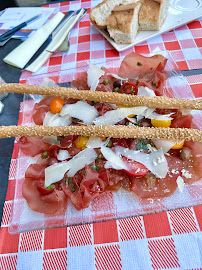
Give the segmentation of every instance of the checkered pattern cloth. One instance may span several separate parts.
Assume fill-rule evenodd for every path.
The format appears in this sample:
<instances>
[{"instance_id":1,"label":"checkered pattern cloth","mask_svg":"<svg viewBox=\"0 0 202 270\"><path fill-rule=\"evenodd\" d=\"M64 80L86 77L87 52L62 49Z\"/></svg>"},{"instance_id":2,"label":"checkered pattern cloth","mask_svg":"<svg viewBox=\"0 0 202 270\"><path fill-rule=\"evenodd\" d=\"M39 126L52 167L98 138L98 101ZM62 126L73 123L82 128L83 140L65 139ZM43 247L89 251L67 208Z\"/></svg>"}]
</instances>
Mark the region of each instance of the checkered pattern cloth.
<instances>
[{"instance_id":1,"label":"checkered pattern cloth","mask_svg":"<svg viewBox=\"0 0 202 270\"><path fill-rule=\"evenodd\" d=\"M176 269L191 270L202 269L202 206L197 206L150 215L136 217L99 223L52 229L40 230L12 235L8 233L8 228L13 198L13 190L16 178L16 161L18 154L18 147L15 143L10 167L8 189L4 209L0 233L0 269L37 269L82 269L109 269L113 270L124 269ZM90 26L88 15L80 22L76 25L71 33L70 39L71 47L69 53L54 53L50 59L40 69L36 74L48 73L73 68L79 68L84 62L89 60L95 64L123 58L127 54L132 51L140 53L148 53L157 48L163 51L168 49L181 70L202 68L202 20L196 21L167 33L121 53L114 50L94 28ZM98 1L82 0L51 5L61 11L76 10L82 7L89 9L97 5ZM194 75L186 78L195 97L202 97L202 75ZM21 83L25 83L27 79L32 75L24 70L21 77ZM23 120L19 114L19 124Z\"/></svg>"}]
</instances>

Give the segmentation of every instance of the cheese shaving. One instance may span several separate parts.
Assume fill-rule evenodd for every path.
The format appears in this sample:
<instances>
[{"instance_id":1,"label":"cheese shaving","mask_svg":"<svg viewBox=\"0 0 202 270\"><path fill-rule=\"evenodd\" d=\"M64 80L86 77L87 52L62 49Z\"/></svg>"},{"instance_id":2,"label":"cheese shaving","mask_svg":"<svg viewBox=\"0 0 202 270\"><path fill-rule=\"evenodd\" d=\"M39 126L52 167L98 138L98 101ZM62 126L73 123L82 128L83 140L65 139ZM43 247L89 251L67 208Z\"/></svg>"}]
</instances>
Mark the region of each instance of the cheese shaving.
<instances>
[{"instance_id":1,"label":"cheese shaving","mask_svg":"<svg viewBox=\"0 0 202 270\"><path fill-rule=\"evenodd\" d=\"M0 100L0 115L3 111L4 105Z\"/></svg>"},{"instance_id":2,"label":"cheese shaving","mask_svg":"<svg viewBox=\"0 0 202 270\"><path fill-rule=\"evenodd\" d=\"M179 191L182 192L183 192L184 186L184 179L180 176L178 176L176 181L178 186Z\"/></svg>"},{"instance_id":3,"label":"cheese shaving","mask_svg":"<svg viewBox=\"0 0 202 270\"><path fill-rule=\"evenodd\" d=\"M90 136L86 145L87 148L99 148L103 146L106 146L108 144L110 139L108 137L106 141L102 141L100 137L92 136Z\"/></svg>"},{"instance_id":4,"label":"cheese shaving","mask_svg":"<svg viewBox=\"0 0 202 270\"><path fill-rule=\"evenodd\" d=\"M146 166L148 170L149 170L156 176L160 178L165 178L167 174L168 170L168 166L167 161L162 150L162 149L155 151L154 151L149 154L140 151L130 150L130 149L118 146L114 148L116 149L115 150L117 155L121 155L140 163Z\"/></svg>"},{"instance_id":5,"label":"cheese shaving","mask_svg":"<svg viewBox=\"0 0 202 270\"><path fill-rule=\"evenodd\" d=\"M58 155L57 153L57 158L59 161L63 161L70 158L72 157L70 156L68 151L66 150L59 150Z\"/></svg>"},{"instance_id":6,"label":"cheese shaving","mask_svg":"<svg viewBox=\"0 0 202 270\"><path fill-rule=\"evenodd\" d=\"M60 116L58 113L54 114L53 115L50 111L46 113L43 123L44 126L67 126L71 124L71 120L69 116L68 115L64 116Z\"/></svg>"},{"instance_id":7,"label":"cheese shaving","mask_svg":"<svg viewBox=\"0 0 202 270\"><path fill-rule=\"evenodd\" d=\"M55 82L55 81L47 77L45 77L40 85L40 86L47 87L54 87L58 86Z\"/></svg>"},{"instance_id":8,"label":"cheese shaving","mask_svg":"<svg viewBox=\"0 0 202 270\"><path fill-rule=\"evenodd\" d=\"M139 88L138 86L138 95L141 96L156 96L153 90L152 90L147 87L140 86ZM147 108L143 114L141 115L144 116L146 118L147 118L154 112L155 108Z\"/></svg>"},{"instance_id":9,"label":"cheese shaving","mask_svg":"<svg viewBox=\"0 0 202 270\"><path fill-rule=\"evenodd\" d=\"M128 78L124 78L119 76L116 74L111 73L107 73L107 74L112 76L117 79L122 80L120 81L128 80Z\"/></svg>"},{"instance_id":10,"label":"cheese shaving","mask_svg":"<svg viewBox=\"0 0 202 270\"><path fill-rule=\"evenodd\" d=\"M156 96L153 90L152 90L147 87L142 86L138 87L138 95L141 96Z\"/></svg>"},{"instance_id":11,"label":"cheese shaving","mask_svg":"<svg viewBox=\"0 0 202 270\"><path fill-rule=\"evenodd\" d=\"M72 177L80 170L86 166L84 165L88 165L94 161L97 157L97 156L96 152L92 149L87 148L85 149L76 155L70 160L71 164L71 167L68 173L67 174L68 177Z\"/></svg>"},{"instance_id":12,"label":"cheese shaving","mask_svg":"<svg viewBox=\"0 0 202 270\"><path fill-rule=\"evenodd\" d=\"M70 116L81 120L87 124L92 124L93 120L98 116L98 112L95 107L88 104L87 102L83 101L79 101L73 104L68 104L64 105L60 113L61 116L68 115Z\"/></svg>"},{"instance_id":13,"label":"cheese shaving","mask_svg":"<svg viewBox=\"0 0 202 270\"><path fill-rule=\"evenodd\" d=\"M162 140L154 139L152 140L155 145L157 148L158 149L162 149L164 153L167 153L176 143L176 141L168 140Z\"/></svg>"},{"instance_id":14,"label":"cheese shaving","mask_svg":"<svg viewBox=\"0 0 202 270\"><path fill-rule=\"evenodd\" d=\"M89 64L90 68L88 69L87 74L88 75L87 79L87 83L90 88L91 91L95 91L99 83L99 78L105 74L105 72L101 69L94 65L90 63Z\"/></svg>"},{"instance_id":15,"label":"cheese shaving","mask_svg":"<svg viewBox=\"0 0 202 270\"><path fill-rule=\"evenodd\" d=\"M117 123L127 117L132 114L139 115L143 113L146 109L148 107L142 106L138 106L140 107L123 108L119 108L119 109L106 112L103 116L98 117L93 121L95 125L113 125Z\"/></svg>"},{"instance_id":16,"label":"cheese shaving","mask_svg":"<svg viewBox=\"0 0 202 270\"><path fill-rule=\"evenodd\" d=\"M109 161L107 161L104 166L106 168L104 169L109 169L110 168L118 170L122 170L122 168L113 163Z\"/></svg>"},{"instance_id":17,"label":"cheese shaving","mask_svg":"<svg viewBox=\"0 0 202 270\"><path fill-rule=\"evenodd\" d=\"M64 175L68 171L67 175L68 177L72 177L80 170L91 163L95 160L97 156L96 152L92 149L86 148L73 157L72 159L66 162L57 163L50 166L45 169L45 187L49 186L50 185L63 179Z\"/></svg>"},{"instance_id":18,"label":"cheese shaving","mask_svg":"<svg viewBox=\"0 0 202 270\"><path fill-rule=\"evenodd\" d=\"M101 147L101 152L107 161L111 162L109 163L107 163L107 167L109 164L114 168L115 165L116 170L117 168L122 169L127 169L127 165L123 162L120 156L119 156L115 153L109 148L104 146Z\"/></svg>"},{"instance_id":19,"label":"cheese shaving","mask_svg":"<svg viewBox=\"0 0 202 270\"><path fill-rule=\"evenodd\" d=\"M58 145L60 143L57 139L57 136L45 136L44 135L43 140L45 143Z\"/></svg>"}]
</instances>

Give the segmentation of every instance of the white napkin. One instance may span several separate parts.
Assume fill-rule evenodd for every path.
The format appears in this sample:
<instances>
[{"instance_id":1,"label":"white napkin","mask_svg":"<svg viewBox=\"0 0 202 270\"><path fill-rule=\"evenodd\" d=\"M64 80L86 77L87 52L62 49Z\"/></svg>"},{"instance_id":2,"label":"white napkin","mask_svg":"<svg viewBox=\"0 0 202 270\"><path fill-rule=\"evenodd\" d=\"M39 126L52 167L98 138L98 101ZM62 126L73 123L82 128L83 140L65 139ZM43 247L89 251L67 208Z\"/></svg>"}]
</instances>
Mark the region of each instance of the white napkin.
<instances>
[{"instance_id":1,"label":"white napkin","mask_svg":"<svg viewBox=\"0 0 202 270\"><path fill-rule=\"evenodd\" d=\"M56 15L43 26L39 29L32 35L15 49L4 58L3 61L11 65L22 69L28 62L35 53L46 40L63 18L65 16L63 13L59 12Z\"/></svg>"}]
</instances>

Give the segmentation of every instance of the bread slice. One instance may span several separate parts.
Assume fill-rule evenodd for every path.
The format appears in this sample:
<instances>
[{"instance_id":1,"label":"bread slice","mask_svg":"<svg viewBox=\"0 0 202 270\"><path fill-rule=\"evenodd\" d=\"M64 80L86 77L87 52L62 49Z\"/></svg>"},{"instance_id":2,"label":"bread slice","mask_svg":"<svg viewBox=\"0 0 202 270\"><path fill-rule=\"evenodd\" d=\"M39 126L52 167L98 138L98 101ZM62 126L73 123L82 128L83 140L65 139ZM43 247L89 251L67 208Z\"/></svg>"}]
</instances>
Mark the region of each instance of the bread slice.
<instances>
[{"instance_id":1,"label":"bread slice","mask_svg":"<svg viewBox=\"0 0 202 270\"><path fill-rule=\"evenodd\" d=\"M95 7L91 10L89 15L92 22L94 24L99 28L105 28L107 27L106 22L107 17L109 16L114 8L121 5L126 5L138 2L140 0L104 0L104 1Z\"/></svg>"},{"instance_id":2,"label":"bread slice","mask_svg":"<svg viewBox=\"0 0 202 270\"><path fill-rule=\"evenodd\" d=\"M137 2L132 8L128 9L120 10L118 8L118 12L116 9L112 11L111 15L106 19L107 27L107 29L110 35L114 40L117 43L127 44L128 43L133 43L134 40L138 32L139 27L138 20L138 14L142 5L142 3L141 2Z\"/></svg>"},{"instance_id":3,"label":"bread slice","mask_svg":"<svg viewBox=\"0 0 202 270\"><path fill-rule=\"evenodd\" d=\"M169 6L169 0L144 0L144 2L141 9L139 13L139 22L140 30L153 31L159 31L164 22L166 18Z\"/></svg>"}]
</instances>

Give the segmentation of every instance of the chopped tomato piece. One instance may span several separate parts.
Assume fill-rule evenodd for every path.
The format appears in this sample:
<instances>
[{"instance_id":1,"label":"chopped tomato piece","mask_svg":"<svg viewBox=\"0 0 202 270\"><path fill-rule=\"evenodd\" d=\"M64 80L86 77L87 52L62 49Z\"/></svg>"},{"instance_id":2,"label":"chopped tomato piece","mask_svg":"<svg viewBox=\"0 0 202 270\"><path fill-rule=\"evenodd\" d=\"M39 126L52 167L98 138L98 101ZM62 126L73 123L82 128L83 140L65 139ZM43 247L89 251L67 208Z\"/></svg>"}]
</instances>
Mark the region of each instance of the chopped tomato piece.
<instances>
[{"instance_id":1,"label":"chopped tomato piece","mask_svg":"<svg viewBox=\"0 0 202 270\"><path fill-rule=\"evenodd\" d=\"M140 163L133 160L129 159L125 157L122 157L122 160L126 163L128 168L129 168L128 170L124 170L127 174L137 177L141 177L147 174L148 170L144 165Z\"/></svg>"},{"instance_id":2,"label":"chopped tomato piece","mask_svg":"<svg viewBox=\"0 0 202 270\"><path fill-rule=\"evenodd\" d=\"M136 95L138 91L138 89L136 85L131 83L124 83L120 88L119 92L121 93L130 94Z\"/></svg>"}]
</instances>

